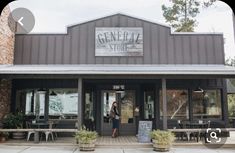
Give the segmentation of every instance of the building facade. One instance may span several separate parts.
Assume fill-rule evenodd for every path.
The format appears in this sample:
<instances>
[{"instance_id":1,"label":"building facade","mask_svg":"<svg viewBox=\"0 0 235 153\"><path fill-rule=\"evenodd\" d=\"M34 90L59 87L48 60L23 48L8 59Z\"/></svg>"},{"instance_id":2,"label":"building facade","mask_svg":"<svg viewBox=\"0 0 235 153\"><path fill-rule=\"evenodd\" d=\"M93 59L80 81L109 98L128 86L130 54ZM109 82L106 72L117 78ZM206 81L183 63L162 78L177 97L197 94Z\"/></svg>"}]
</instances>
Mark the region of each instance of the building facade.
<instances>
[{"instance_id":1,"label":"building facade","mask_svg":"<svg viewBox=\"0 0 235 153\"><path fill-rule=\"evenodd\" d=\"M224 58L223 35L219 33L172 33L170 27L160 24L121 14L113 15L82 23L69 26L66 34L17 34L15 42L14 63L10 66L3 65L0 69L0 78L12 78L11 112L22 111L29 119L46 120L53 120L58 122L58 128L73 128L76 121L79 127L83 125L92 130L96 130L102 135L110 135L111 127L109 113L113 101L118 101L121 116L119 134L124 135L136 135L139 120L148 120L153 122L153 127L159 129L178 128L178 120L210 120L212 126L218 124L226 126L228 122L228 112L226 94L226 83L224 78L234 77L235 73L234 68L224 66L225 62Z\"/></svg>"},{"instance_id":2,"label":"building facade","mask_svg":"<svg viewBox=\"0 0 235 153\"><path fill-rule=\"evenodd\" d=\"M10 13L10 9L8 5L2 12L0 18L0 64L13 64L14 54L14 47L15 37L15 33L12 32L8 26L8 17ZM7 79L0 79L0 120L2 119L4 115L8 114L10 110L11 92L11 80ZM12 21L12 26L14 26L14 24Z\"/></svg>"}]
</instances>

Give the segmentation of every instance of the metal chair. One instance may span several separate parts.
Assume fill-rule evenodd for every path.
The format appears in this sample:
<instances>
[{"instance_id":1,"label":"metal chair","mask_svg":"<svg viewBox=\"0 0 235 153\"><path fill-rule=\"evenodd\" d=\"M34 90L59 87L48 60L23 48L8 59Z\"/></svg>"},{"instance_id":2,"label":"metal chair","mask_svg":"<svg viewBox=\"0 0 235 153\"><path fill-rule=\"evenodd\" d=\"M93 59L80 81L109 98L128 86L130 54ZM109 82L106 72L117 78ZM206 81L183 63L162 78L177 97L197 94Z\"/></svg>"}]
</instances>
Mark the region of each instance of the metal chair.
<instances>
[{"instance_id":1,"label":"metal chair","mask_svg":"<svg viewBox=\"0 0 235 153\"><path fill-rule=\"evenodd\" d=\"M31 135L33 134L34 136L35 132L33 131L28 131L27 137L27 141L29 141ZM31 126L31 122L27 121L26 122L26 127L27 129L31 129L32 127Z\"/></svg>"},{"instance_id":2,"label":"metal chair","mask_svg":"<svg viewBox=\"0 0 235 153\"><path fill-rule=\"evenodd\" d=\"M53 133L51 129L53 128L53 123L49 122L48 123L49 126L47 127L49 127L48 130L43 132L45 134L46 138L46 143L48 140L50 135L53 142L54 141L54 137Z\"/></svg>"}]
</instances>

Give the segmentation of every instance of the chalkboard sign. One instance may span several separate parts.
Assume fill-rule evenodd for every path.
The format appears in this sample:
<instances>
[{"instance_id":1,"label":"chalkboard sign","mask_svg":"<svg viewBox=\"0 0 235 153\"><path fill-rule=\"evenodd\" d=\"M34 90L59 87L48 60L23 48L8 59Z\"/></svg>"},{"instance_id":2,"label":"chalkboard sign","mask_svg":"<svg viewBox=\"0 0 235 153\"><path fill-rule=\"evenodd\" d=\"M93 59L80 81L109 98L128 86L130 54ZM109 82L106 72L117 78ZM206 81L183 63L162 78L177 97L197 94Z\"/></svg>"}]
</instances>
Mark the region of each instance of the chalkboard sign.
<instances>
[{"instance_id":1,"label":"chalkboard sign","mask_svg":"<svg viewBox=\"0 0 235 153\"><path fill-rule=\"evenodd\" d=\"M141 143L147 143L151 142L150 133L152 130L152 121L139 121L138 132L138 141Z\"/></svg>"}]
</instances>

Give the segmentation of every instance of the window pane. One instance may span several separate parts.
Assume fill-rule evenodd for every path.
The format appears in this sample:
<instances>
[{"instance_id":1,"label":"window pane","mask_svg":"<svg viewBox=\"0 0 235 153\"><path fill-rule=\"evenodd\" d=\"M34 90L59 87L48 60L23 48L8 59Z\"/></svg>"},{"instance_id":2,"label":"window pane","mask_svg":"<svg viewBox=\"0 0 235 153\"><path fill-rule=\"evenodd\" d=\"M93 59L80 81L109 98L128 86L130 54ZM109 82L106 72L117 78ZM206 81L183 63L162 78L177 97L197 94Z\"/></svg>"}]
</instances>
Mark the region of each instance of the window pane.
<instances>
[{"instance_id":1,"label":"window pane","mask_svg":"<svg viewBox=\"0 0 235 153\"><path fill-rule=\"evenodd\" d=\"M93 92L91 91L86 91L85 94L85 104L84 108L85 106L84 113L84 124L86 128L93 131L94 129L95 131L95 115L94 117L95 113L94 115L95 112L94 107Z\"/></svg>"},{"instance_id":2,"label":"window pane","mask_svg":"<svg viewBox=\"0 0 235 153\"><path fill-rule=\"evenodd\" d=\"M49 115L52 116L60 116L60 118L65 118L63 119L70 118L77 118L78 100L78 93L76 89L52 89L48 92L50 93L49 98Z\"/></svg>"},{"instance_id":3,"label":"window pane","mask_svg":"<svg viewBox=\"0 0 235 153\"><path fill-rule=\"evenodd\" d=\"M84 119L89 119L94 120L94 114L93 103L94 105L93 100L93 92L86 92L85 95L85 114Z\"/></svg>"},{"instance_id":4,"label":"window pane","mask_svg":"<svg viewBox=\"0 0 235 153\"><path fill-rule=\"evenodd\" d=\"M25 114L28 115L33 115L32 104L33 106L32 102L33 103L32 99L33 95L33 92L32 91L28 91L27 93L26 91L26 107Z\"/></svg>"},{"instance_id":5,"label":"window pane","mask_svg":"<svg viewBox=\"0 0 235 153\"><path fill-rule=\"evenodd\" d=\"M144 94L144 119L153 119L154 117L154 91L145 91Z\"/></svg>"},{"instance_id":6,"label":"window pane","mask_svg":"<svg viewBox=\"0 0 235 153\"><path fill-rule=\"evenodd\" d=\"M182 120L187 119L189 118L188 103L188 91L186 90L167 90L167 118L170 119L177 119ZM160 116L162 120L163 112L163 106L162 93L160 90Z\"/></svg>"},{"instance_id":7,"label":"window pane","mask_svg":"<svg viewBox=\"0 0 235 153\"><path fill-rule=\"evenodd\" d=\"M114 91L109 91L105 92L102 92L103 98L102 96L103 106L103 122L105 123L109 123L110 119L110 116L109 116L112 105L113 102L116 101L116 92Z\"/></svg>"},{"instance_id":8,"label":"window pane","mask_svg":"<svg viewBox=\"0 0 235 153\"><path fill-rule=\"evenodd\" d=\"M135 121L133 120L134 114L134 109L135 93L132 91L125 91L124 94L125 95L121 97L121 123L132 123Z\"/></svg>"},{"instance_id":9,"label":"window pane","mask_svg":"<svg viewBox=\"0 0 235 153\"><path fill-rule=\"evenodd\" d=\"M221 118L221 91L219 90L208 90L204 91L206 92L200 93L193 92L192 98L193 104L193 114L194 118L198 118L202 119L207 118Z\"/></svg>"}]
</instances>

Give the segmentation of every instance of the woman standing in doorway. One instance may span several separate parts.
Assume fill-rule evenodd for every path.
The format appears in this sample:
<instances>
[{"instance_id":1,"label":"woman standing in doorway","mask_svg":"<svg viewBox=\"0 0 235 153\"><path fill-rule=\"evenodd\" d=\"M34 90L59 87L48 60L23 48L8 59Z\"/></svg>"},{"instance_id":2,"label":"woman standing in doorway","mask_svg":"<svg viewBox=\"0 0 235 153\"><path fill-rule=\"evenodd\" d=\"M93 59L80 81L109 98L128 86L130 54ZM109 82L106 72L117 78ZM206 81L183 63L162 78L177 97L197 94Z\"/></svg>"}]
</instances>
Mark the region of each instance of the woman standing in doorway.
<instances>
[{"instance_id":1,"label":"woman standing in doorway","mask_svg":"<svg viewBox=\"0 0 235 153\"><path fill-rule=\"evenodd\" d=\"M119 128L119 120L120 116L118 110L118 106L116 101L113 102L113 103L110 111L112 119L112 138L117 137L117 132Z\"/></svg>"}]
</instances>

